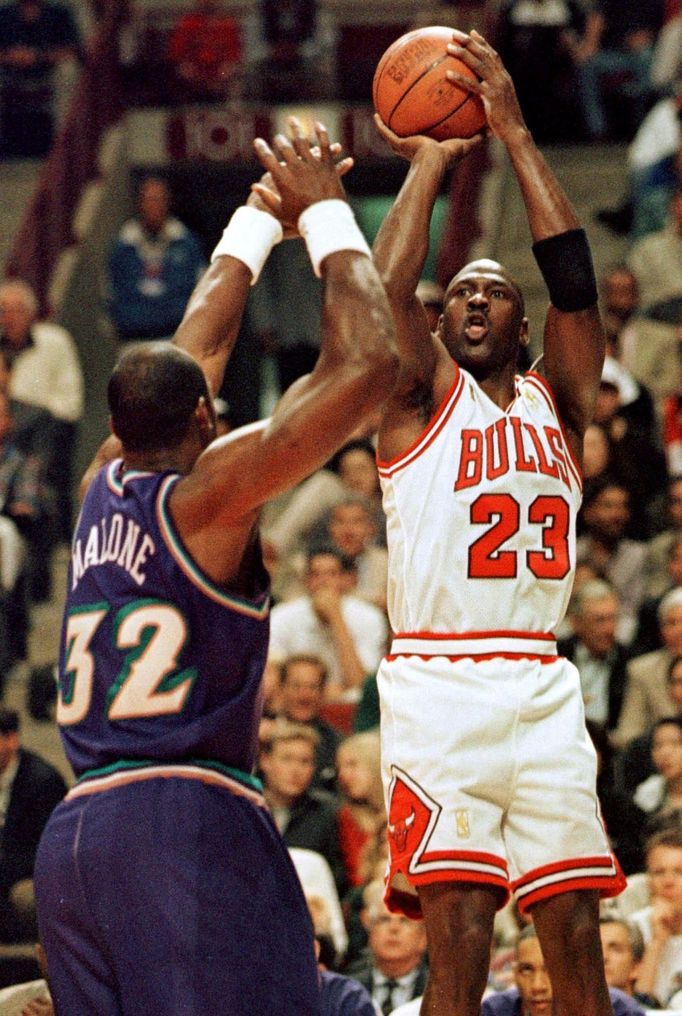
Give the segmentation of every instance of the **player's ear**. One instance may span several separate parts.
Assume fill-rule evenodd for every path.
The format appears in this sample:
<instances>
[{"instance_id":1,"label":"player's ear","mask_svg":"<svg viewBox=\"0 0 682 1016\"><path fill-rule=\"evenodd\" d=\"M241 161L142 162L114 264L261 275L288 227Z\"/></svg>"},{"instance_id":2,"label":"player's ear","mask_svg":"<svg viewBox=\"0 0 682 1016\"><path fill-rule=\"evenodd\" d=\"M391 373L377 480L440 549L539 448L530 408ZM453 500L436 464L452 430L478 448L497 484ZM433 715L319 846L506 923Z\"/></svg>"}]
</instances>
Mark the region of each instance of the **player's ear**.
<instances>
[{"instance_id":1,"label":"player's ear","mask_svg":"<svg viewBox=\"0 0 682 1016\"><path fill-rule=\"evenodd\" d=\"M519 333L519 343L521 347L526 347L529 345L530 339L529 323L528 318L524 317L521 322Z\"/></svg>"},{"instance_id":2,"label":"player's ear","mask_svg":"<svg viewBox=\"0 0 682 1016\"><path fill-rule=\"evenodd\" d=\"M215 434L216 428L216 423L215 412L212 403L206 400L204 396L200 396L195 409L195 417L202 432L212 438Z\"/></svg>"}]
</instances>

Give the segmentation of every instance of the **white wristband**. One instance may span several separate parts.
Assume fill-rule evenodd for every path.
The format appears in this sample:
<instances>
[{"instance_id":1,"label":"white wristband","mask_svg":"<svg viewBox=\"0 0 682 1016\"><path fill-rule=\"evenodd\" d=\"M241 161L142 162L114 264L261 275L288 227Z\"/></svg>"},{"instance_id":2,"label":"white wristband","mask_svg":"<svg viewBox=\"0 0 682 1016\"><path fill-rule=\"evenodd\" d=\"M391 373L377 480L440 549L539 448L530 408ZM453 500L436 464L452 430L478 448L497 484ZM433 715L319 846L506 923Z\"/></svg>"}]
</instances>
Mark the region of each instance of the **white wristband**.
<instances>
[{"instance_id":1,"label":"white wristband","mask_svg":"<svg viewBox=\"0 0 682 1016\"><path fill-rule=\"evenodd\" d=\"M268 213L253 207L244 205L236 209L231 218L211 256L211 263L219 256L229 255L243 262L252 272L251 286L255 284L273 247L282 240L283 232L280 222Z\"/></svg>"},{"instance_id":2,"label":"white wristband","mask_svg":"<svg viewBox=\"0 0 682 1016\"><path fill-rule=\"evenodd\" d=\"M328 199L314 203L302 212L298 220L298 229L305 241L316 276L321 277L321 262L332 253L347 250L356 251L371 256L370 248L355 220L352 210L346 202L340 199Z\"/></svg>"}]
</instances>

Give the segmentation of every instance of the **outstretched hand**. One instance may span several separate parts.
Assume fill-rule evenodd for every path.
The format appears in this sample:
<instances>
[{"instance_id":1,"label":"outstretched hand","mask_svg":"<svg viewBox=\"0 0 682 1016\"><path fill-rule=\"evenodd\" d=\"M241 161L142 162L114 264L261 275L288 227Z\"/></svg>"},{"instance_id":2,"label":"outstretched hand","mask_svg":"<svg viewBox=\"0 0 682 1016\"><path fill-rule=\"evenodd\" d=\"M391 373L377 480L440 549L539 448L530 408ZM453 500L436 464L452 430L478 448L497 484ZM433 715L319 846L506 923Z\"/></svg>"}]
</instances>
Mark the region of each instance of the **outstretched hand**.
<instances>
[{"instance_id":1,"label":"outstretched hand","mask_svg":"<svg viewBox=\"0 0 682 1016\"><path fill-rule=\"evenodd\" d=\"M447 47L449 53L467 65L477 75L475 80L451 70L446 71L448 80L473 94L479 95L483 103L490 131L502 140L509 131L525 125L512 80L499 55L482 35L473 30L469 33L453 30L453 41Z\"/></svg>"},{"instance_id":2,"label":"outstretched hand","mask_svg":"<svg viewBox=\"0 0 682 1016\"><path fill-rule=\"evenodd\" d=\"M299 120L293 117L289 121L291 141L282 135L277 135L273 143L274 152L262 138L255 139L254 145L257 157L266 171L263 178L252 186L252 196L248 202L267 209L281 221L286 235L291 236L297 233L297 222L301 212L315 202L328 199L346 199L341 178L353 166L353 160L348 158L335 162L341 146L330 144L326 128L317 122L315 128L318 145L311 147Z\"/></svg>"},{"instance_id":3,"label":"outstretched hand","mask_svg":"<svg viewBox=\"0 0 682 1016\"><path fill-rule=\"evenodd\" d=\"M384 122L378 114L374 114L374 120L377 130L397 155L411 161L420 149L431 146L447 154L448 160L448 167L452 166L463 158L480 143L484 135L481 133L467 139L454 138L443 141L437 141L425 135L415 135L407 137L401 137L394 133Z\"/></svg>"}]
</instances>

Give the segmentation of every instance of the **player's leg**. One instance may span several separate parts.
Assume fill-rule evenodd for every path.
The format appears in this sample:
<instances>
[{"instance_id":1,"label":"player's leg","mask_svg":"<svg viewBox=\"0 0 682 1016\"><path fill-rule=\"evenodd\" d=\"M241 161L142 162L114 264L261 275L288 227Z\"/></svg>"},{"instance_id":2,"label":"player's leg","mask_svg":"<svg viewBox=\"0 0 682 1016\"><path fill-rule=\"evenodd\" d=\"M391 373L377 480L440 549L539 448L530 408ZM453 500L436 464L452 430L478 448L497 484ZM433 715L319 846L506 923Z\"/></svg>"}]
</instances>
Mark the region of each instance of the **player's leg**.
<instances>
[{"instance_id":1,"label":"player's leg","mask_svg":"<svg viewBox=\"0 0 682 1016\"><path fill-rule=\"evenodd\" d=\"M553 994L554 1016L573 1016L579 1012L584 1016L611 1016L612 1008L604 974L604 965L599 930L599 903L597 890L583 890L564 893L536 903L530 910L552 985Z\"/></svg>"},{"instance_id":2,"label":"player's leg","mask_svg":"<svg viewBox=\"0 0 682 1016\"><path fill-rule=\"evenodd\" d=\"M35 886L41 942L47 957L50 987L56 1016L91 1013L100 1016L123 1016L111 967L98 945L99 930L94 926L90 909L81 889L77 846L81 815L85 802L62 802L53 813L41 839L35 870Z\"/></svg>"},{"instance_id":3,"label":"player's leg","mask_svg":"<svg viewBox=\"0 0 682 1016\"><path fill-rule=\"evenodd\" d=\"M419 897L427 934L429 958L428 982L421 1010L422 1016L479 1016L482 995L486 985L489 968L494 916L500 901L500 891L490 886L480 886L459 882L442 882L419 887Z\"/></svg>"}]
</instances>

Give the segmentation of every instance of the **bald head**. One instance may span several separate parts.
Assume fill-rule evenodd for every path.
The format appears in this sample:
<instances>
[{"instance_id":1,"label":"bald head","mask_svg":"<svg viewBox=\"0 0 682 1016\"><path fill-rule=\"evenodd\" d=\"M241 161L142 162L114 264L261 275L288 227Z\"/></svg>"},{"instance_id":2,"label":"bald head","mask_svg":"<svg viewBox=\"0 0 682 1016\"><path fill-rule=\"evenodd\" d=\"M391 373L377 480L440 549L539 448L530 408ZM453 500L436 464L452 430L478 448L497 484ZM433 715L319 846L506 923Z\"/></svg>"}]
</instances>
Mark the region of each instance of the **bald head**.
<instances>
[{"instance_id":1,"label":"bald head","mask_svg":"<svg viewBox=\"0 0 682 1016\"><path fill-rule=\"evenodd\" d=\"M513 290L517 297L522 317L525 312L524 298L518 285L509 272L501 263L491 259L481 258L468 263L451 280L446 290L445 299L446 303L454 286L464 279L483 277L493 279L498 279L503 282Z\"/></svg>"},{"instance_id":2,"label":"bald head","mask_svg":"<svg viewBox=\"0 0 682 1016\"><path fill-rule=\"evenodd\" d=\"M166 341L139 343L122 354L110 378L108 388L108 399L114 433L118 436L126 450L133 452L149 452L176 447L186 436L193 413L201 397L210 405L210 397L203 372L195 360L176 346Z\"/></svg>"}]
</instances>

